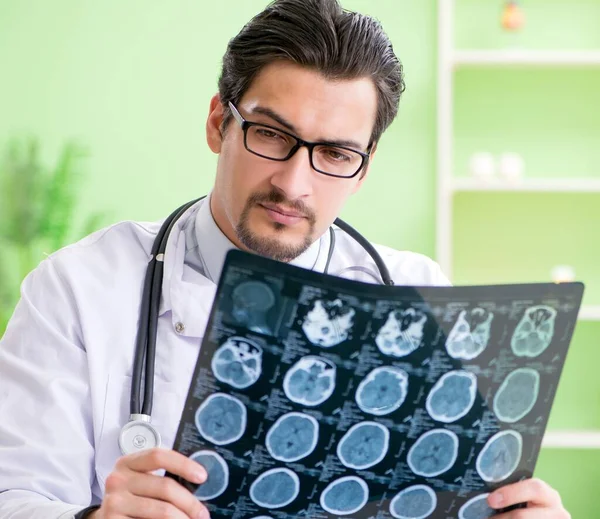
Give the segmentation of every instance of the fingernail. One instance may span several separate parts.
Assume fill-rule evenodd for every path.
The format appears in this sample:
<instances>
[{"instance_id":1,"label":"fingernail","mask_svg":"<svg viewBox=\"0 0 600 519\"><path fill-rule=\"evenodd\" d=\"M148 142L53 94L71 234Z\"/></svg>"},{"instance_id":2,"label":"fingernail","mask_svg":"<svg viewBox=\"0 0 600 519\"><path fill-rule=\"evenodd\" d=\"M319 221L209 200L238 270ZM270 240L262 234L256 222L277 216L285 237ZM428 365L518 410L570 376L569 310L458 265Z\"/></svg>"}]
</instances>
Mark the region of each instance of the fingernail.
<instances>
[{"instance_id":1,"label":"fingernail","mask_svg":"<svg viewBox=\"0 0 600 519\"><path fill-rule=\"evenodd\" d=\"M492 508L500 508L502 505L504 500L504 496L500 493L494 493L489 496L488 501L488 502Z\"/></svg>"},{"instance_id":2,"label":"fingernail","mask_svg":"<svg viewBox=\"0 0 600 519\"><path fill-rule=\"evenodd\" d=\"M198 483L204 483L206 479L206 473L203 471L199 470L194 473L194 481Z\"/></svg>"}]
</instances>

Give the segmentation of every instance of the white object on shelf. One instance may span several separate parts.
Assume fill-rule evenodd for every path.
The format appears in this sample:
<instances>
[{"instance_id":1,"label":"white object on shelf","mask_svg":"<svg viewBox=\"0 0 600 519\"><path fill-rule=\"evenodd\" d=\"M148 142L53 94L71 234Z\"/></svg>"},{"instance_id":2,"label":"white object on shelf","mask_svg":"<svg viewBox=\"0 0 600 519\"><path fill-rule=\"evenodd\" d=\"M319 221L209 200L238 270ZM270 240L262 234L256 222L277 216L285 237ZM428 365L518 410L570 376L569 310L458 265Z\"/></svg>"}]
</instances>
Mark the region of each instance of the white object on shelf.
<instances>
[{"instance_id":1,"label":"white object on shelf","mask_svg":"<svg viewBox=\"0 0 600 519\"><path fill-rule=\"evenodd\" d=\"M558 283L563 283L574 282L576 277L575 270L572 266L568 265L557 265L551 269L551 278L553 282Z\"/></svg>"},{"instance_id":2,"label":"white object on shelf","mask_svg":"<svg viewBox=\"0 0 600 519\"><path fill-rule=\"evenodd\" d=\"M600 66L600 51L525 50L457 50L452 55L452 67L471 66L493 66L504 65L509 66L514 65L537 66Z\"/></svg>"},{"instance_id":3,"label":"white object on shelf","mask_svg":"<svg viewBox=\"0 0 600 519\"><path fill-rule=\"evenodd\" d=\"M498 172L501 177L510 182L518 181L524 176L525 164L523 158L517 153L511 153L507 152L500 155L498 163Z\"/></svg>"},{"instance_id":4,"label":"white object on shelf","mask_svg":"<svg viewBox=\"0 0 600 519\"><path fill-rule=\"evenodd\" d=\"M453 180L453 189L455 192L466 191L512 191L535 192L556 192L587 193L600 193L600 179L587 178L527 178L516 181L508 182L501 179L495 179L491 181L482 182L468 177L460 177Z\"/></svg>"},{"instance_id":5,"label":"white object on shelf","mask_svg":"<svg viewBox=\"0 0 600 519\"><path fill-rule=\"evenodd\" d=\"M470 173L472 177L481 180L489 180L495 177L496 172L494 156L488 152L476 152L471 157L469 164Z\"/></svg>"},{"instance_id":6,"label":"white object on shelf","mask_svg":"<svg viewBox=\"0 0 600 519\"><path fill-rule=\"evenodd\" d=\"M583 431L575 430L573 431L547 431L543 438L542 445L543 448L562 448L585 449L595 449L600 448L600 431Z\"/></svg>"},{"instance_id":7,"label":"white object on shelf","mask_svg":"<svg viewBox=\"0 0 600 519\"><path fill-rule=\"evenodd\" d=\"M590 305L580 307L579 317L580 320L589 321L600 321L600 305L596 306Z\"/></svg>"}]
</instances>

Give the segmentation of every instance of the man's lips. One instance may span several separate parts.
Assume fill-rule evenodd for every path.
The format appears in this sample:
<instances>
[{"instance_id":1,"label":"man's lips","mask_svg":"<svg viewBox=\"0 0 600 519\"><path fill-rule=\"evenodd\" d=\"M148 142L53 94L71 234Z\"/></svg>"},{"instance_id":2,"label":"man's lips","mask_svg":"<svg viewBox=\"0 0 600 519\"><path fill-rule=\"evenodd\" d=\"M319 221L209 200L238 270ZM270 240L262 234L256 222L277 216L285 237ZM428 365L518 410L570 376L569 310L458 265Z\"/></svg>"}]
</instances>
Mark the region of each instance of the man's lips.
<instances>
[{"instance_id":1,"label":"man's lips","mask_svg":"<svg viewBox=\"0 0 600 519\"><path fill-rule=\"evenodd\" d=\"M278 205L266 204L258 204L267 211L266 212L270 219L280 224L287 225L294 225L307 218L305 215L296 211L282 207Z\"/></svg>"},{"instance_id":2,"label":"man's lips","mask_svg":"<svg viewBox=\"0 0 600 519\"><path fill-rule=\"evenodd\" d=\"M305 218L305 215L296 211L290 210L292 209L287 209L277 205L265 204L260 204L266 209L280 214L284 216L296 218Z\"/></svg>"}]
</instances>

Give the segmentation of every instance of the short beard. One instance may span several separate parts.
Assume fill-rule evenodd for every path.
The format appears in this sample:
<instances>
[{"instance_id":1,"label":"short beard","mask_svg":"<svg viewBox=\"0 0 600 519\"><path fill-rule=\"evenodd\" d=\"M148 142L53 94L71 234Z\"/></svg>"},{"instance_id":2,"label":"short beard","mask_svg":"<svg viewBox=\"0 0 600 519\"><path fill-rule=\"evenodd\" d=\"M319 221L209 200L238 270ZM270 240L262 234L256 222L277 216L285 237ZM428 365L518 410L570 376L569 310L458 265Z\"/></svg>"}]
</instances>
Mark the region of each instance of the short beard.
<instances>
[{"instance_id":1,"label":"short beard","mask_svg":"<svg viewBox=\"0 0 600 519\"><path fill-rule=\"evenodd\" d=\"M235 230L239 240L247 249L259 255L284 262L289 262L303 253L312 245L316 218L314 212L303 203L299 201L293 202L287 201L284 195L277 191L272 191L266 194L255 193L249 197L243 210ZM285 206L304 214L309 224L309 229L302 243L296 246L282 244L275 238L267 238L252 232L249 227L249 214L253 207L262 203L281 204L285 202ZM272 226L276 233L281 233L286 229L285 225L273 221Z\"/></svg>"}]
</instances>

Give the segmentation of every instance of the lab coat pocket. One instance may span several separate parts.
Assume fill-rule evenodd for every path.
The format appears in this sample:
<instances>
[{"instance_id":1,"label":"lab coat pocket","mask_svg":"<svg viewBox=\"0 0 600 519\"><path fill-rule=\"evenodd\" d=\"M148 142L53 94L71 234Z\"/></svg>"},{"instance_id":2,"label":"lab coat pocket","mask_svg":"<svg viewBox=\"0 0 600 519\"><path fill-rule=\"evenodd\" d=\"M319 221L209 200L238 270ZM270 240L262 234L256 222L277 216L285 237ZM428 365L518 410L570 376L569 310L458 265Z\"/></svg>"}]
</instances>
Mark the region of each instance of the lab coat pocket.
<instances>
[{"instance_id":1,"label":"lab coat pocket","mask_svg":"<svg viewBox=\"0 0 600 519\"><path fill-rule=\"evenodd\" d=\"M101 429L96 444L96 457L95 461L96 473L101 490L104 494L106 477L113 471L117 459L122 456L119 446L119 435L123 426L128 422L130 414L130 398L132 381L131 376L110 374L106 387ZM178 394L175 383L165 381L157 378L154 384L154 391L152 417L152 423L161 434L161 446L165 448L172 448L184 405L185 395Z\"/></svg>"}]
</instances>

